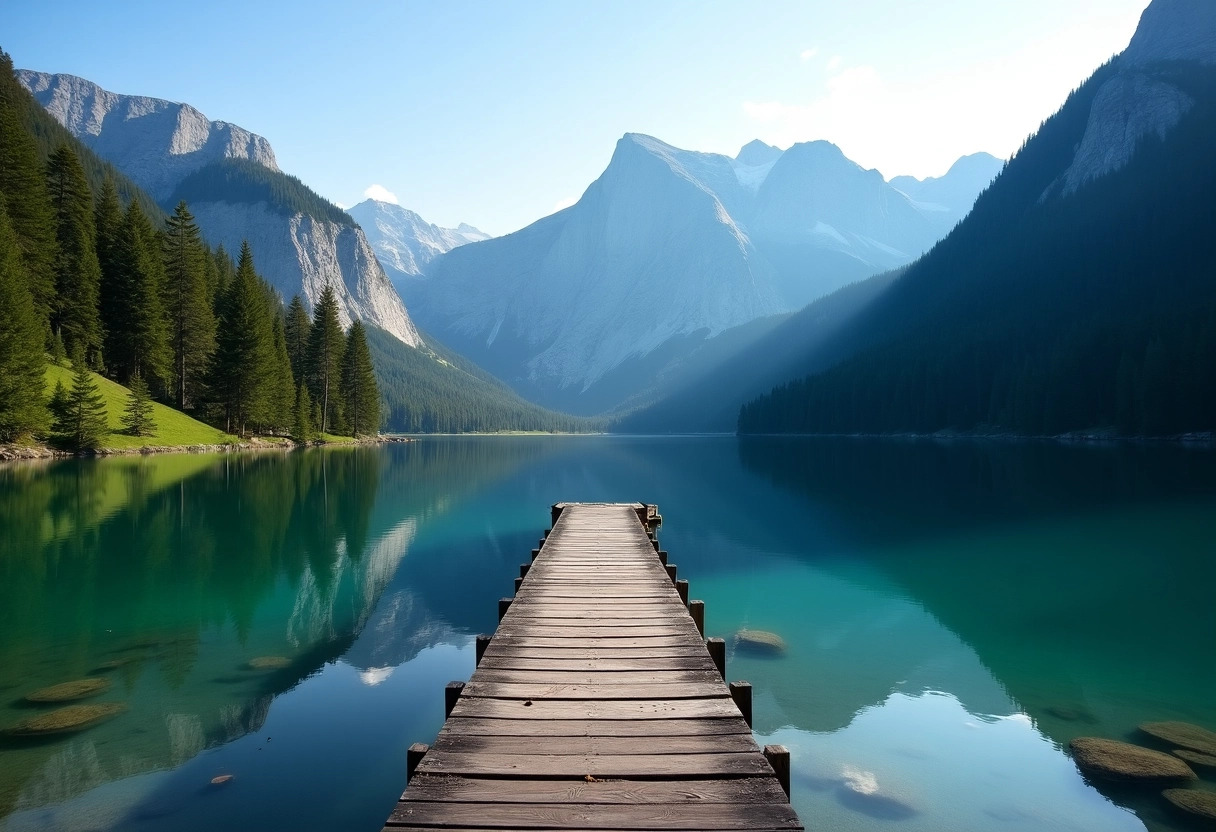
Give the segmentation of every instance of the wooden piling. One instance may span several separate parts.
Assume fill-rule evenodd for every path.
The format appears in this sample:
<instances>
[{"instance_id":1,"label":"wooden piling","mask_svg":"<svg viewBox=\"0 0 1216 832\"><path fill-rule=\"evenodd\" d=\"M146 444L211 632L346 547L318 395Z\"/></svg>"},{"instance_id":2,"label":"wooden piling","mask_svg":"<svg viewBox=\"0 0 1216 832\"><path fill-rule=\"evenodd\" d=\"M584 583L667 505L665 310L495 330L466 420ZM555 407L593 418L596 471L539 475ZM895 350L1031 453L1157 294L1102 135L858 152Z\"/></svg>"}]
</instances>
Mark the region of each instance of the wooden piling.
<instances>
[{"instance_id":1,"label":"wooden piling","mask_svg":"<svg viewBox=\"0 0 1216 832\"><path fill-rule=\"evenodd\" d=\"M689 611L697 628L700 635L704 638L705 626L705 605L703 600L691 600L688 604Z\"/></svg>"},{"instance_id":2,"label":"wooden piling","mask_svg":"<svg viewBox=\"0 0 1216 832\"><path fill-rule=\"evenodd\" d=\"M790 753L784 745L766 745L763 750L764 756L772 768L788 800L791 794L791 766Z\"/></svg>"},{"instance_id":3,"label":"wooden piling","mask_svg":"<svg viewBox=\"0 0 1216 832\"><path fill-rule=\"evenodd\" d=\"M736 681L729 684L729 688L731 696L749 728L753 727L752 716L752 687L750 683L745 681Z\"/></svg>"},{"instance_id":4,"label":"wooden piling","mask_svg":"<svg viewBox=\"0 0 1216 832\"><path fill-rule=\"evenodd\" d=\"M483 634L478 634L475 640L475 664L480 665L485 652L491 641L492 636Z\"/></svg>"},{"instance_id":5,"label":"wooden piling","mask_svg":"<svg viewBox=\"0 0 1216 832\"><path fill-rule=\"evenodd\" d=\"M448 682L445 688L445 718L449 718L465 686L465 682L459 681Z\"/></svg>"},{"instance_id":6,"label":"wooden piling","mask_svg":"<svg viewBox=\"0 0 1216 832\"><path fill-rule=\"evenodd\" d=\"M707 640L706 645L715 666L724 681L726 677L726 658L725 641L721 638L711 638Z\"/></svg>"},{"instance_id":7,"label":"wooden piling","mask_svg":"<svg viewBox=\"0 0 1216 832\"><path fill-rule=\"evenodd\" d=\"M413 743L407 750L407 783L412 780L417 769L423 758L429 749L428 745L421 743Z\"/></svg>"}]
</instances>

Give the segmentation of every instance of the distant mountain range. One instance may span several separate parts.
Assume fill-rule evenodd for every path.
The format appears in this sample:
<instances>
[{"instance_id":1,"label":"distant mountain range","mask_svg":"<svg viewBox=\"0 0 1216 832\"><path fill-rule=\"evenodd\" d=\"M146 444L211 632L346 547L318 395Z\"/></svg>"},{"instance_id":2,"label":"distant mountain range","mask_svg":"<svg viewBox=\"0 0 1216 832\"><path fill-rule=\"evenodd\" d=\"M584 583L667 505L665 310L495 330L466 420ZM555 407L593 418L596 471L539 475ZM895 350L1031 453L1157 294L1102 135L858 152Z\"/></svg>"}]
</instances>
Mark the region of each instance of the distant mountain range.
<instances>
[{"instance_id":1,"label":"distant mountain range","mask_svg":"<svg viewBox=\"0 0 1216 832\"><path fill-rule=\"evenodd\" d=\"M410 296L413 285L436 257L462 245L485 240L491 236L470 225L462 223L455 229L441 227L428 222L415 212L396 204L372 199L368 199L348 209L348 213L359 223L383 268L407 304L413 302Z\"/></svg>"},{"instance_id":2,"label":"distant mountain range","mask_svg":"<svg viewBox=\"0 0 1216 832\"><path fill-rule=\"evenodd\" d=\"M1156 436L1216 432L1216 250L1212 245L1216 214L1216 5L1208 0L1152 0L1126 50L1096 71L1020 150L953 233L899 275L871 279L844 295L813 304L782 326L795 334L831 319L832 331L779 356L784 383L744 406L737 425L743 433L916 433L955 432ZM743 365L760 378L776 374L766 341L705 372L701 380L627 425L631 429L685 429L711 400L721 415L748 398L746 390L720 382ZM892 181L919 200L934 198L942 184Z\"/></svg>"},{"instance_id":3,"label":"distant mountain range","mask_svg":"<svg viewBox=\"0 0 1216 832\"><path fill-rule=\"evenodd\" d=\"M263 138L227 122L211 121L192 106L153 98L112 93L87 80L70 75L17 70L18 79L68 131L135 181L165 208L171 210L177 199L186 199L206 239L235 255L244 239L252 245L257 269L286 299L299 292L311 309L325 285L332 285L338 295L341 321L345 327L355 317L389 332L410 347L420 344L418 331L359 228L351 218L279 170L269 143Z\"/></svg>"},{"instance_id":4,"label":"distant mountain range","mask_svg":"<svg viewBox=\"0 0 1216 832\"><path fill-rule=\"evenodd\" d=\"M619 141L608 167L576 204L510 235L452 249L434 258L410 293L411 309L423 327L536 402L586 414L631 407L655 398L657 379L679 373L716 335L766 317L791 312L847 283L909 263L949 231L1001 167L1001 161L985 154L965 158L938 180L900 180L914 197L847 159L835 145L822 141L798 144L785 151L752 141L735 157L681 150L646 135L628 134Z\"/></svg>"}]
</instances>

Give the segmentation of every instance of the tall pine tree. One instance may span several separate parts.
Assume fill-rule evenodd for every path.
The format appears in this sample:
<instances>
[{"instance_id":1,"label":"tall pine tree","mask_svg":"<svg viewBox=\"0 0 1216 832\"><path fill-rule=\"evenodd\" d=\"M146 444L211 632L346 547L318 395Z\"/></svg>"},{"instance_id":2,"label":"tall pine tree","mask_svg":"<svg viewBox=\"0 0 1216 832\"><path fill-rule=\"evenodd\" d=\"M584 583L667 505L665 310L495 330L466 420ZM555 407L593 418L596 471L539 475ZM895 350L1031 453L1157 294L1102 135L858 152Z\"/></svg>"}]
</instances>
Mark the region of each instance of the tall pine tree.
<instances>
[{"instance_id":1,"label":"tall pine tree","mask_svg":"<svg viewBox=\"0 0 1216 832\"><path fill-rule=\"evenodd\" d=\"M103 183L94 208L95 247L100 270L99 309L104 344L103 353L107 360L107 373L117 375L117 367L114 359L121 351L120 343L129 336L123 329L127 324L125 312L131 288L129 276L123 268L120 255L124 223L123 210L113 178L106 177Z\"/></svg>"},{"instance_id":2,"label":"tall pine tree","mask_svg":"<svg viewBox=\"0 0 1216 832\"><path fill-rule=\"evenodd\" d=\"M246 241L242 246L239 264L222 300L217 348L213 364L212 391L224 408L227 431L244 435L248 426L265 420L271 396L274 373L273 338L260 279L254 269L250 247Z\"/></svg>"},{"instance_id":3,"label":"tall pine tree","mask_svg":"<svg viewBox=\"0 0 1216 832\"><path fill-rule=\"evenodd\" d=\"M277 309L272 310L272 329L273 377L270 384L271 389L268 410L270 424L278 434L290 431L292 427L295 398L295 383L286 344L284 325L280 304Z\"/></svg>"},{"instance_id":4,"label":"tall pine tree","mask_svg":"<svg viewBox=\"0 0 1216 832\"><path fill-rule=\"evenodd\" d=\"M350 327L345 345L341 378L341 390L344 414L353 436L378 434L380 420L380 397L363 324L357 318Z\"/></svg>"},{"instance_id":5,"label":"tall pine tree","mask_svg":"<svg viewBox=\"0 0 1216 832\"><path fill-rule=\"evenodd\" d=\"M35 307L17 238L10 224L2 201L0 201L0 441L8 442L40 432L48 425L48 414L43 394L45 361L44 350L44 327Z\"/></svg>"},{"instance_id":6,"label":"tall pine tree","mask_svg":"<svg viewBox=\"0 0 1216 832\"><path fill-rule=\"evenodd\" d=\"M94 214L93 198L83 169L76 155L68 145L62 144L51 155L47 163L47 183L53 209L57 248L54 264L56 297L52 307L51 325L54 334L61 336L69 355L81 350L89 367L101 368L102 334L99 309L100 267L95 247Z\"/></svg>"},{"instance_id":7,"label":"tall pine tree","mask_svg":"<svg viewBox=\"0 0 1216 832\"><path fill-rule=\"evenodd\" d=\"M55 293L54 266L56 244L53 216L44 173L35 142L23 123L21 112L22 99L28 97L14 76L11 57L0 51L0 193L19 246L28 286L34 301L36 312L44 323L48 323Z\"/></svg>"},{"instance_id":8,"label":"tall pine tree","mask_svg":"<svg viewBox=\"0 0 1216 832\"><path fill-rule=\"evenodd\" d=\"M312 398L321 408L321 418L317 427L323 433L330 431L341 421L339 386L345 340L339 319L336 296L331 286L326 285L316 306L310 336L307 370Z\"/></svg>"},{"instance_id":9,"label":"tall pine tree","mask_svg":"<svg viewBox=\"0 0 1216 832\"><path fill-rule=\"evenodd\" d=\"M173 214L167 219L163 240L165 275L164 295L173 355L173 396L179 409L184 410L193 405L201 388L215 346L216 324L208 287L206 269L206 256L198 227L184 201L178 204Z\"/></svg>"},{"instance_id":10,"label":"tall pine tree","mask_svg":"<svg viewBox=\"0 0 1216 832\"><path fill-rule=\"evenodd\" d=\"M297 382L305 378L311 326L309 318L299 295L295 295L287 309L285 323L285 339L293 376Z\"/></svg>"},{"instance_id":11,"label":"tall pine tree","mask_svg":"<svg viewBox=\"0 0 1216 832\"><path fill-rule=\"evenodd\" d=\"M168 324L163 303L164 268L161 252L161 244L155 228L133 199L127 208L118 245L117 266L126 284L124 293L118 300L114 315L111 351L107 359L118 378L124 382L138 372L157 390L167 390L171 383L172 361Z\"/></svg>"},{"instance_id":12,"label":"tall pine tree","mask_svg":"<svg viewBox=\"0 0 1216 832\"><path fill-rule=\"evenodd\" d=\"M69 448L78 451L97 448L104 437L109 433L107 409L93 377L84 362L82 353L78 350L74 356L74 375L72 388L69 392L64 410L56 426L62 440Z\"/></svg>"}]
</instances>

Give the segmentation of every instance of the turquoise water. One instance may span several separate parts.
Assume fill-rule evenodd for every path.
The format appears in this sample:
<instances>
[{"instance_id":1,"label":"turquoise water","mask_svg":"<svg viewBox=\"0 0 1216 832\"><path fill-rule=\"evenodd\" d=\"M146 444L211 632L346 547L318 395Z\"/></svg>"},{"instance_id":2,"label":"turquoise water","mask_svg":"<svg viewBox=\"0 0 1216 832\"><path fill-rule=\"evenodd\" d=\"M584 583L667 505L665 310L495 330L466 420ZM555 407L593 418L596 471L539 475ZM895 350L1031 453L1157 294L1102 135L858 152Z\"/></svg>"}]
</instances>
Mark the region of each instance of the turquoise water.
<instances>
[{"instance_id":1,"label":"turquoise water","mask_svg":"<svg viewBox=\"0 0 1216 832\"><path fill-rule=\"evenodd\" d=\"M0 737L0 830L206 830L244 825L276 830L379 829L404 784L405 748L432 739L442 723L443 684L472 674L474 634L494 629L498 606L558 500L642 500L660 504L662 544L707 607L708 634L729 637L742 626L772 630L789 645L780 658L730 654L727 676L753 683L757 739L787 744L793 753L793 802L810 827L847 830L1186 830L1153 790L1097 788L1078 774L1062 748L1078 734L1133 739L1137 722L1177 718L1216 729L1216 458L1211 451L1169 446L1070 447L1053 444L725 438L489 437L422 440L409 445L236 456L167 456L0 467L0 730L47 711L23 700L33 690L84 677L106 677L111 688L86 702L122 702L127 711L87 730L35 738Z\"/></svg>"}]
</instances>

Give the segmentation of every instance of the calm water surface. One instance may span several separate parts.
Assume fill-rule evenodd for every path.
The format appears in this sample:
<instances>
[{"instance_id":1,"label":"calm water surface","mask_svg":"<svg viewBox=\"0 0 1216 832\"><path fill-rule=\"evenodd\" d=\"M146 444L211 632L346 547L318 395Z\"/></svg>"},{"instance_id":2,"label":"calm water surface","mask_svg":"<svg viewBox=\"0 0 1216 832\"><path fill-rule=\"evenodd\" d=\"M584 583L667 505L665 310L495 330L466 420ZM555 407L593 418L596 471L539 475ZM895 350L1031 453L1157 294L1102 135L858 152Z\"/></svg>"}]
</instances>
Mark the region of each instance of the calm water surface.
<instances>
[{"instance_id":1,"label":"calm water surface","mask_svg":"<svg viewBox=\"0 0 1216 832\"><path fill-rule=\"evenodd\" d=\"M240 826L277 830L378 830L404 784L405 748L432 740L442 723L443 684L472 674L474 634L495 629L497 604L546 525L549 504L562 500L656 501L666 519L659 537L707 609L708 634L728 637L743 626L775 631L789 644L781 658L730 655L727 675L753 682L757 740L786 744L793 751L793 802L810 827L832 830L1165 830L1193 828L1169 813L1155 791L1094 788L1060 750L1075 735L1134 739L1138 722L1177 718L1216 729L1216 453L1177 447L1063 447L1058 445L706 438L561 437L436 439L382 448L232 456L179 456L70 462L0 468L0 730L51 709L24 701L35 689L86 677L105 678L111 687L83 703L122 703L127 711L85 730L36 738L0 737L0 830L210 830Z\"/></svg>"}]
</instances>

